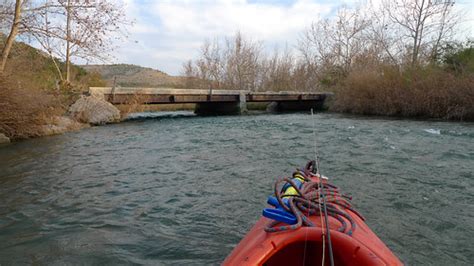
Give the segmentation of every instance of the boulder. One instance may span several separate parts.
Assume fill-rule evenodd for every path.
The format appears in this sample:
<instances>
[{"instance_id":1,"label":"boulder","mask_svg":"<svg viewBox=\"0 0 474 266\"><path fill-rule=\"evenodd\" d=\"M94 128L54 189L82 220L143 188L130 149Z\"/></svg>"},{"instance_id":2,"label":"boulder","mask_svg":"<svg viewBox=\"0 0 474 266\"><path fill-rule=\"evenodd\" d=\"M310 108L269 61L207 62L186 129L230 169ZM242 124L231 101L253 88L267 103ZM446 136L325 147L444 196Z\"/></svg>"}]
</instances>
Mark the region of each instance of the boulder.
<instances>
[{"instance_id":1,"label":"boulder","mask_svg":"<svg viewBox=\"0 0 474 266\"><path fill-rule=\"evenodd\" d=\"M3 144L10 143L10 139L6 136L4 134L0 133L0 144Z\"/></svg>"},{"instance_id":2,"label":"boulder","mask_svg":"<svg viewBox=\"0 0 474 266\"><path fill-rule=\"evenodd\" d=\"M80 122L84 123L88 123L94 125L99 125L116 122L120 121L120 111L114 106L110 103L104 100L97 97L91 96L81 96L74 104L70 106L69 111L69 115L73 118Z\"/></svg>"}]
</instances>

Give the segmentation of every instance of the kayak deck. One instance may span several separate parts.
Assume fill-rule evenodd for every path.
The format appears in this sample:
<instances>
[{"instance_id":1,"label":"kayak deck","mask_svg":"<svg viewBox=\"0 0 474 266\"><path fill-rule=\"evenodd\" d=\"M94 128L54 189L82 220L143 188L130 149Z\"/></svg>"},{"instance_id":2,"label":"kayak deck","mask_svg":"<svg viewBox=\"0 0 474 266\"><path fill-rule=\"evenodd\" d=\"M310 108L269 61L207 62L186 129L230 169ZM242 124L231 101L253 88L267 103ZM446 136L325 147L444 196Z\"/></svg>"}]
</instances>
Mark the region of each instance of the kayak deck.
<instances>
[{"instance_id":1,"label":"kayak deck","mask_svg":"<svg viewBox=\"0 0 474 266\"><path fill-rule=\"evenodd\" d=\"M287 219L288 214L276 215L276 219L269 219L265 212L272 214L284 211L280 205L269 199L269 204L281 209L279 210L267 209L263 212L266 217L261 217L253 227L229 255L222 265L322 265L324 249L324 265L330 265L327 237L325 233L325 222L322 218L322 213L310 215L308 210L307 214L300 210L293 211L303 216L306 226L290 226L288 222L284 223ZM334 265L403 265L400 261L366 224L360 214L349 205L331 205L333 214L339 211L343 216L334 215L327 217L330 233L330 239L332 246L332 256L334 260ZM304 182L318 182L322 187L324 181L329 188L334 187L325 180L319 180L318 176L306 173ZM287 204L283 201L276 184L275 191L280 203ZM300 186L304 192L310 191L303 189L312 185L308 183ZM351 226L343 230L340 226L345 224ZM299 175L295 173L294 177ZM281 216L283 220L279 220Z\"/></svg>"}]
</instances>

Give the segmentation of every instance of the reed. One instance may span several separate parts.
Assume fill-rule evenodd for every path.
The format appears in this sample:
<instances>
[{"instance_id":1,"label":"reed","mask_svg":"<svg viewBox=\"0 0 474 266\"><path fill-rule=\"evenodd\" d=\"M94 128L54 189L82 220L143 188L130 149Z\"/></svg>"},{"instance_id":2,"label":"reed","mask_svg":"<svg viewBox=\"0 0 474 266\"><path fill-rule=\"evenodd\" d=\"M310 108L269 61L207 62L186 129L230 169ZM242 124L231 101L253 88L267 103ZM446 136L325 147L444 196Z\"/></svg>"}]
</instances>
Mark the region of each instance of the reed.
<instances>
[{"instance_id":1,"label":"reed","mask_svg":"<svg viewBox=\"0 0 474 266\"><path fill-rule=\"evenodd\" d=\"M392 66L385 66L380 68L353 70L336 86L335 91L336 96L333 104L329 109L333 111L367 115L375 115L428 118L436 118L450 120L474 120L474 75L459 75L435 66L429 66L413 68L406 68L402 70Z\"/></svg>"}]
</instances>

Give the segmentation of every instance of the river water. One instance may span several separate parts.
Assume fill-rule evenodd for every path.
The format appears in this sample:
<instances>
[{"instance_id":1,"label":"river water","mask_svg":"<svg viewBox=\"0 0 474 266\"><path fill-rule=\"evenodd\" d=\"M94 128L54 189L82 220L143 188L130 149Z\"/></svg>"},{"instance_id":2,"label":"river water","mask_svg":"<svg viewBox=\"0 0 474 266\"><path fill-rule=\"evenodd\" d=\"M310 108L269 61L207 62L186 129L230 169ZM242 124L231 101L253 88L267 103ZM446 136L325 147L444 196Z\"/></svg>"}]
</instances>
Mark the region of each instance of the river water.
<instances>
[{"instance_id":1,"label":"river water","mask_svg":"<svg viewBox=\"0 0 474 266\"><path fill-rule=\"evenodd\" d=\"M35 264L45 265L108 264L196 265L220 264L258 218L277 177L289 174L313 156L311 116L303 113L296 114L207 117L195 117L188 113L172 113L145 120L140 119L118 124L92 128L64 135L28 140L0 148L0 265ZM373 231L408 265L466 265L474 263L474 124L353 117L324 113L315 115L318 144L322 158L321 171L344 191L353 196L353 204L366 218Z\"/></svg>"}]
</instances>

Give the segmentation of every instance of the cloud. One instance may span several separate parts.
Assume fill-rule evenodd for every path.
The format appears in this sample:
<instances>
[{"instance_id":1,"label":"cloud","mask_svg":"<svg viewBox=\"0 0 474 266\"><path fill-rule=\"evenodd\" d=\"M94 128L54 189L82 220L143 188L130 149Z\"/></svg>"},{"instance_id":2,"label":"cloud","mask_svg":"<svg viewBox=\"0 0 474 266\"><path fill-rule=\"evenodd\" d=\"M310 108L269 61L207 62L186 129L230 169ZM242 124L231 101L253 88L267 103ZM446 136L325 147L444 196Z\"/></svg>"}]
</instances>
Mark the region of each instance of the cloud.
<instances>
[{"instance_id":1,"label":"cloud","mask_svg":"<svg viewBox=\"0 0 474 266\"><path fill-rule=\"evenodd\" d=\"M164 30L170 32L178 32L201 37L205 36L228 35L238 30L240 30L253 37L258 37L266 39L280 36L305 27L308 23L318 15L322 13L329 13L331 9L330 6L314 3L310 1L298 1L290 6L254 3L249 3L245 1L218 1L206 4L186 1L174 1L172 2L159 2L154 5L154 11L159 15L162 20Z\"/></svg>"},{"instance_id":2,"label":"cloud","mask_svg":"<svg viewBox=\"0 0 474 266\"><path fill-rule=\"evenodd\" d=\"M129 40L116 51L117 62L124 63L131 63L156 68L174 75L180 74L182 63L197 56L200 47L204 40L231 36L237 31L241 31L246 37L263 41L268 49L273 49L276 45L281 48L285 46L294 47L297 43L298 37L310 23L319 17L325 17L333 15L336 9L343 4L351 6L360 0L333 1L329 0L162 0L158 1L146 0L124 0L127 6L127 13L128 17L135 20L134 26L129 29L131 34ZM469 10L466 27L469 31L468 36L472 34L474 10L470 0L458 0L456 4L458 8ZM380 0L373 0L373 6L380 5Z\"/></svg>"},{"instance_id":3,"label":"cloud","mask_svg":"<svg viewBox=\"0 0 474 266\"><path fill-rule=\"evenodd\" d=\"M236 31L240 31L247 37L257 40L264 40L266 44L283 46L295 44L299 35L317 16L325 16L331 13L335 7L335 3L318 3L310 0L286 1L247 1L241 0L191 1L187 0L163 1L150 1L127 0L127 12L130 17L136 18L136 24L129 30L132 34L129 41L117 51L117 60L156 68L172 74L179 74L182 63L196 56L200 46L205 39L219 38L233 35ZM139 55L145 52L148 56Z\"/></svg>"}]
</instances>

